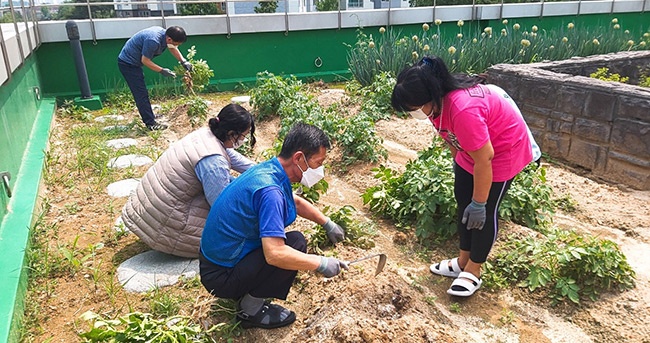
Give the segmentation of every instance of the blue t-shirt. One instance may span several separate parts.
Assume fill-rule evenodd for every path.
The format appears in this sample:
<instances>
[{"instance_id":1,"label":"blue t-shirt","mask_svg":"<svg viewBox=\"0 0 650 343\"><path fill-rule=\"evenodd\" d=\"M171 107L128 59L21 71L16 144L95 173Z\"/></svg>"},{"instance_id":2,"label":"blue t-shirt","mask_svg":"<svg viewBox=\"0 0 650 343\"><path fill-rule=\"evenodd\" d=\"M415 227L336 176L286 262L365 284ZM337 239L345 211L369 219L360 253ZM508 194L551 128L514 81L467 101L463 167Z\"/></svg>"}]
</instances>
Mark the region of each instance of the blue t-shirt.
<instances>
[{"instance_id":1,"label":"blue t-shirt","mask_svg":"<svg viewBox=\"0 0 650 343\"><path fill-rule=\"evenodd\" d=\"M165 29L161 27L155 26L140 31L131 37L124 45L118 57L122 61L134 66L142 66L141 58L144 56L150 59L160 55L167 48Z\"/></svg>"},{"instance_id":2,"label":"blue t-shirt","mask_svg":"<svg viewBox=\"0 0 650 343\"><path fill-rule=\"evenodd\" d=\"M291 182L276 157L250 168L226 187L215 201L207 218L201 240L201 251L206 258L213 263L226 267L233 267L250 252L261 247L263 237L272 237L287 238L283 229L296 220L296 209L291 188Z\"/></svg>"}]
</instances>

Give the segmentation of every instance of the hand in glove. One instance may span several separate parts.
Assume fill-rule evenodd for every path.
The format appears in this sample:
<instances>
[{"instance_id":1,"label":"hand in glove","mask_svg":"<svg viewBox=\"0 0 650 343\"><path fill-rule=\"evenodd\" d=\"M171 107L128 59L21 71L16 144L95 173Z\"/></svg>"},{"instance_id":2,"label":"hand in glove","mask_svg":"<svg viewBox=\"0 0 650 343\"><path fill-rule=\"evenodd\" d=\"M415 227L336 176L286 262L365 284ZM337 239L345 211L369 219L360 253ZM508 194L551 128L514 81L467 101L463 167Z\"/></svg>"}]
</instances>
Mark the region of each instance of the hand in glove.
<instances>
[{"instance_id":1,"label":"hand in glove","mask_svg":"<svg viewBox=\"0 0 650 343\"><path fill-rule=\"evenodd\" d=\"M185 61L181 62L181 64L187 71L192 72L193 70L193 65L188 61Z\"/></svg>"},{"instance_id":2,"label":"hand in glove","mask_svg":"<svg viewBox=\"0 0 650 343\"><path fill-rule=\"evenodd\" d=\"M320 266L315 270L322 274L327 278L330 278L339 274L342 268L344 269L348 269L347 263L332 257L321 256Z\"/></svg>"},{"instance_id":3,"label":"hand in glove","mask_svg":"<svg viewBox=\"0 0 650 343\"><path fill-rule=\"evenodd\" d=\"M344 240L344 231L342 227L332 221L328 218L326 223L322 225L325 229L327 236L332 243L335 244Z\"/></svg>"},{"instance_id":4,"label":"hand in glove","mask_svg":"<svg viewBox=\"0 0 650 343\"><path fill-rule=\"evenodd\" d=\"M168 77L176 77L176 74L169 69L167 68L162 68L160 72L163 76Z\"/></svg>"},{"instance_id":5,"label":"hand in glove","mask_svg":"<svg viewBox=\"0 0 650 343\"><path fill-rule=\"evenodd\" d=\"M468 205L464 211L462 219L462 223L467 225L467 230L475 229L482 230L486 220L486 211L485 202L481 203L476 201L472 199L472 202Z\"/></svg>"}]
</instances>

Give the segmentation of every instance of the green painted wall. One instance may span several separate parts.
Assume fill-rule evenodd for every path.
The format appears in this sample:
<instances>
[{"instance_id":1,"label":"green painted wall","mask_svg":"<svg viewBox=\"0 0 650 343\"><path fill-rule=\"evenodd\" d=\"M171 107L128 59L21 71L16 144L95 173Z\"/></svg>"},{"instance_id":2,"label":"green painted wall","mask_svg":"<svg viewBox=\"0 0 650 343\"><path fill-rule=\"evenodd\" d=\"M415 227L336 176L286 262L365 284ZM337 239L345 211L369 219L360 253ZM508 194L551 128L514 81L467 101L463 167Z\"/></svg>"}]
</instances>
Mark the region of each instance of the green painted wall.
<instances>
[{"instance_id":1,"label":"green painted wall","mask_svg":"<svg viewBox=\"0 0 650 343\"><path fill-rule=\"evenodd\" d=\"M34 88L40 86L37 60L30 56L21 67L12 74L12 79L0 88L0 171L8 170L13 175L10 183L13 193L12 199L7 198L4 189L0 189L0 250L4 257L0 267L0 342L18 342L28 276L25 252L27 248L37 200L45 151L49 137L49 130L55 104L54 99L37 101Z\"/></svg>"},{"instance_id":2,"label":"green painted wall","mask_svg":"<svg viewBox=\"0 0 650 343\"><path fill-rule=\"evenodd\" d=\"M347 44L353 45L356 41L357 29L330 30L291 31L286 35L282 32L245 34L234 34L229 38L225 35L191 36L181 48L184 53L194 44L197 48L197 58L206 60L216 74L211 81L214 90L231 90L241 83L248 84L255 80L256 73L266 70L276 74L292 74L302 78L322 79L328 81L350 78L346 60ZM80 94L77 77L74 71L69 42L43 44L37 52L42 73L42 86L45 94L57 96L76 96ZM117 56L125 40L101 40L94 44L87 40L82 43L92 94L101 95L114 89L117 84L124 84L116 65ZM558 29L565 27L568 22L573 22L577 25L597 28L608 27L612 18L617 17L624 28L634 33L645 32L650 28L650 13L618 13L614 15L603 14L537 18L509 19L509 25L519 23L524 27L536 25L543 29L549 28ZM491 25L500 30L502 24L500 20L466 22L465 31L472 25L482 27ZM146 70L145 75L149 85L164 83L162 75ZM154 61L162 66L173 67L176 61L166 52ZM403 33L408 35L420 32L420 24L399 26ZM456 23L447 22L440 27L444 32L457 31ZM377 35L377 27L365 27L364 33ZM320 69L313 64L319 56L323 63Z\"/></svg>"},{"instance_id":3,"label":"green painted wall","mask_svg":"<svg viewBox=\"0 0 650 343\"><path fill-rule=\"evenodd\" d=\"M12 188L15 184L21 161L37 111L39 105L34 92L34 88L39 86L37 63L34 58L29 58L12 76L12 80L0 88L0 172L9 171L12 177L10 184ZM8 199L4 187L0 181L0 219L7 213Z\"/></svg>"}]
</instances>

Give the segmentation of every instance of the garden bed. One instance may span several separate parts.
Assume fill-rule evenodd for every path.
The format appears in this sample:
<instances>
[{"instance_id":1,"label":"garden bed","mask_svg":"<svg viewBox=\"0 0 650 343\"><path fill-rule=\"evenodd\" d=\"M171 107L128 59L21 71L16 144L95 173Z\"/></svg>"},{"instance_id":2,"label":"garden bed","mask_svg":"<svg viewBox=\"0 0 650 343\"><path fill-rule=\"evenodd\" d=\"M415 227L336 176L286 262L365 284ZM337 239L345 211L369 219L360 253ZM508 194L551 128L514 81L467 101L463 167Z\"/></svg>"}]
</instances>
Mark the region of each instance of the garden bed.
<instances>
[{"instance_id":1,"label":"garden bed","mask_svg":"<svg viewBox=\"0 0 650 343\"><path fill-rule=\"evenodd\" d=\"M515 99L543 151L551 157L585 169L594 177L610 182L623 184L636 189L650 190L650 89L634 85L643 75L647 76L650 69L650 51L639 51L601 55L551 62L513 65L501 64L491 67L488 72L489 82L501 86ZM610 72L629 77L631 84L616 83L590 78L590 74L603 67L609 68Z\"/></svg>"}]
</instances>

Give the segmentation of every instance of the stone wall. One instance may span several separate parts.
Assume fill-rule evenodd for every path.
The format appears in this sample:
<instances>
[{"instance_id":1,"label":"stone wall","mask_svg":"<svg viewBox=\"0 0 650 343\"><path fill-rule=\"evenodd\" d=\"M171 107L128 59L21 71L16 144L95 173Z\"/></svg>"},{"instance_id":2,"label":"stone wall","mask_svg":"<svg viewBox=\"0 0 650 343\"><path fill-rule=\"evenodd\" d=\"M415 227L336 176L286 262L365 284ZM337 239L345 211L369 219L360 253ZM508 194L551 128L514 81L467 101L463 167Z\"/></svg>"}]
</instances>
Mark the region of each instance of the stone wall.
<instances>
[{"instance_id":1,"label":"stone wall","mask_svg":"<svg viewBox=\"0 0 650 343\"><path fill-rule=\"evenodd\" d=\"M543 152L555 159L587 169L594 176L610 182L619 183L641 190L650 190L650 89L629 84L601 81L588 76L598 68L609 67L611 72L630 77L630 82L637 82L643 68L650 71L650 51L611 54L571 59L563 61L516 65L508 64L495 65L488 70L488 81L505 89L516 101Z\"/></svg>"}]
</instances>

